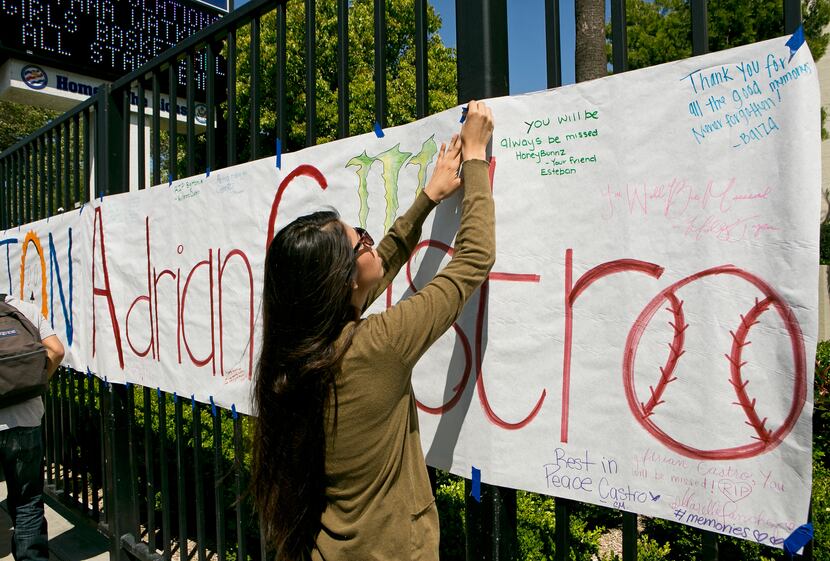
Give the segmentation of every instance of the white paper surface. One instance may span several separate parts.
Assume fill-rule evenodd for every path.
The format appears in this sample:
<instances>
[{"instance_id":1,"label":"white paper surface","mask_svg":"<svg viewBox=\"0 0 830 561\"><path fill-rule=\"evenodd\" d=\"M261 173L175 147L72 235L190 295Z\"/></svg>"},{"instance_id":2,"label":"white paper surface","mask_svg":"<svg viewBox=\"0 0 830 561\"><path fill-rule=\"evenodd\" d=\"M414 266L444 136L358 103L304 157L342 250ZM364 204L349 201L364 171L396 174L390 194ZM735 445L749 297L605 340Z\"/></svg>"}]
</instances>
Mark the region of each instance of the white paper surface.
<instances>
[{"instance_id":1,"label":"white paper surface","mask_svg":"<svg viewBox=\"0 0 830 561\"><path fill-rule=\"evenodd\" d=\"M816 345L820 169L819 98L816 70L806 45L791 59L783 38L546 92L490 100L497 123L493 143L498 258L489 280L468 304L459 322L428 351L413 373L427 462L469 477L473 465L480 469L484 482L561 496L664 518L775 546L806 520L810 491L813 358ZM268 232L320 207L336 207L347 222L366 227L377 239L410 204L430 173L438 145L459 129L459 108L398 128L282 155L280 170L272 157L146 190L93 201L81 210L4 232L8 291L40 303L68 347L66 364L117 383L132 382L250 412L250 380L258 346L261 277ZM424 241L372 313L422 287L446 259L458 225L459 198L442 202L424 226Z\"/></svg>"}]
</instances>

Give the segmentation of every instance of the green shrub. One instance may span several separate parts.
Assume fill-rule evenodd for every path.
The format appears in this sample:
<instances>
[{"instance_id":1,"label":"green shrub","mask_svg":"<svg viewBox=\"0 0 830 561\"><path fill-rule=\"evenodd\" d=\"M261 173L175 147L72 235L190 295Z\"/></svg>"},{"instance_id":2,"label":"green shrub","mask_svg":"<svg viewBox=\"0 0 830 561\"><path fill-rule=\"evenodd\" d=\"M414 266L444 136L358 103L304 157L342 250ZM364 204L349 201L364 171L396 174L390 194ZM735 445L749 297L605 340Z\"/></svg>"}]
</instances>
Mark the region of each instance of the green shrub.
<instances>
[{"instance_id":1,"label":"green shrub","mask_svg":"<svg viewBox=\"0 0 830 561\"><path fill-rule=\"evenodd\" d=\"M820 241L819 250L820 248L819 261L822 264L830 264L830 223L822 223L820 226Z\"/></svg>"}]
</instances>

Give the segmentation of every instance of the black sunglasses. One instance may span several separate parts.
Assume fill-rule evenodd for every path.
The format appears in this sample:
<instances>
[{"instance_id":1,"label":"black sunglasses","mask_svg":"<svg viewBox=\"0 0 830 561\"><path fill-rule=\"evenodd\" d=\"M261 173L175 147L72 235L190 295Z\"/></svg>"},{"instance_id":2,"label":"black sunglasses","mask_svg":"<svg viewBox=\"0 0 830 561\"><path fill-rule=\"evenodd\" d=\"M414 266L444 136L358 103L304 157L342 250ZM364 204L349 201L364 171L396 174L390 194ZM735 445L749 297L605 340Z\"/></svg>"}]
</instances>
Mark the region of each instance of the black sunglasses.
<instances>
[{"instance_id":1,"label":"black sunglasses","mask_svg":"<svg viewBox=\"0 0 830 561\"><path fill-rule=\"evenodd\" d=\"M359 235L358 241L353 250L356 256L363 247L370 247L374 245L374 241L371 235L364 229L360 227L354 227L355 232Z\"/></svg>"}]
</instances>

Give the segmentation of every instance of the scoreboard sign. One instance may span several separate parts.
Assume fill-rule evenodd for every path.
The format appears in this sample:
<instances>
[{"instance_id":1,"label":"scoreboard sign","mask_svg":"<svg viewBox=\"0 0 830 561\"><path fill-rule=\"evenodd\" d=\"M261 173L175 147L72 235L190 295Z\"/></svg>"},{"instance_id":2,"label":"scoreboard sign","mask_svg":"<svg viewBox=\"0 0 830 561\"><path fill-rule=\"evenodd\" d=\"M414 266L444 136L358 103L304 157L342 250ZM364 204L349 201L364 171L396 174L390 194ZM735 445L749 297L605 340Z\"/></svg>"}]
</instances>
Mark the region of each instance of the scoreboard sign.
<instances>
[{"instance_id":1,"label":"scoreboard sign","mask_svg":"<svg viewBox=\"0 0 830 561\"><path fill-rule=\"evenodd\" d=\"M209 5L185 0L0 0L0 29L4 30L0 38L0 54L33 60L105 80L114 80L133 71L176 44L218 20L224 12Z\"/></svg>"}]
</instances>

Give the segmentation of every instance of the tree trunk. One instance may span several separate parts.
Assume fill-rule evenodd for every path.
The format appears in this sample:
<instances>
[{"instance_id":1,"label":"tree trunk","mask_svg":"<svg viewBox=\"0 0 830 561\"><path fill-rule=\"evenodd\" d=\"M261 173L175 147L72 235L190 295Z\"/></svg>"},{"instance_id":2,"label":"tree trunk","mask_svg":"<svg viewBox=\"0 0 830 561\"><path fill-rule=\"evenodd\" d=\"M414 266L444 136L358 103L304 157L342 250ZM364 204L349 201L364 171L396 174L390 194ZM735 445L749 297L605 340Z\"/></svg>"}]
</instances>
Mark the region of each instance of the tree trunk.
<instances>
[{"instance_id":1,"label":"tree trunk","mask_svg":"<svg viewBox=\"0 0 830 561\"><path fill-rule=\"evenodd\" d=\"M606 76L607 72L607 63L605 41L605 0L576 0L575 5L576 30L575 37L576 46L575 55L575 73L576 81L580 82Z\"/></svg>"}]
</instances>

